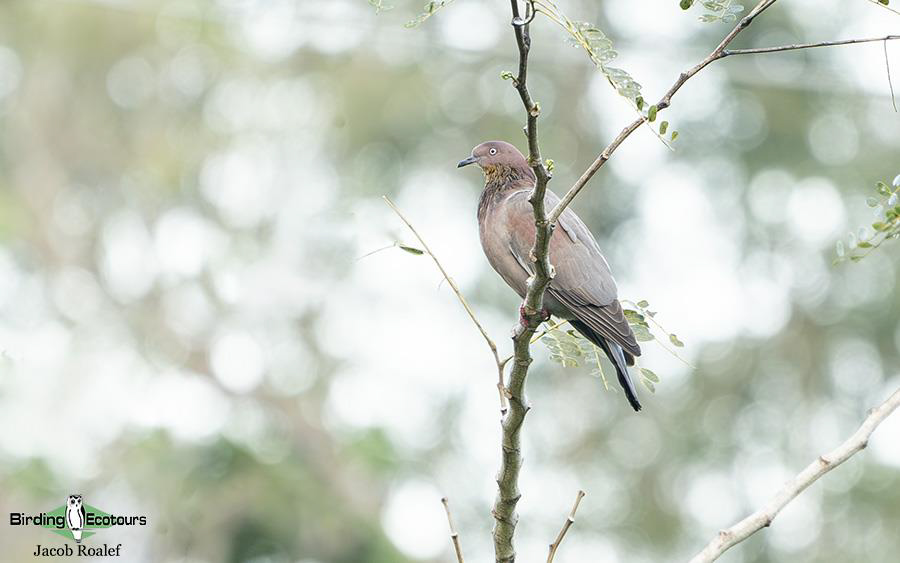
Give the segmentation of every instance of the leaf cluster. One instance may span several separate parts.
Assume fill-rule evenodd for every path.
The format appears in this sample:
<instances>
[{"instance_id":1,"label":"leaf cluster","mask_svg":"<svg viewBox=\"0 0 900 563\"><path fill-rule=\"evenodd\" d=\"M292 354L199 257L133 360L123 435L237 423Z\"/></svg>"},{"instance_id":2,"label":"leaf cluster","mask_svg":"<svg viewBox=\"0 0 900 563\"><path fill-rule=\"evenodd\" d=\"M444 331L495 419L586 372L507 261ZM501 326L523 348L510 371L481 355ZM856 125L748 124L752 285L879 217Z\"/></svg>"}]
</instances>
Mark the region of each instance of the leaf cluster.
<instances>
[{"instance_id":1,"label":"leaf cluster","mask_svg":"<svg viewBox=\"0 0 900 563\"><path fill-rule=\"evenodd\" d=\"M837 241L835 246L836 258L833 263L849 260L853 262L858 262L886 241L893 239L900 238L900 174L898 174L890 185L884 182L878 182L875 186L876 195L867 198L866 203L873 210L874 220L871 224L872 233L867 227L860 227L856 233L850 232L846 238Z\"/></svg>"},{"instance_id":2,"label":"leaf cluster","mask_svg":"<svg viewBox=\"0 0 900 563\"><path fill-rule=\"evenodd\" d=\"M615 387L610 386L604 372L601 360L606 356L602 350L573 329L563 330L564 322L549 327L540 337L541 342L547 346L551 360L567 368L582 366L588 367L592 376L601 378L606 389L615 392ZM635 303L624 301L634 307L633 309L624 309L626 319L639 342L657 341L668 351L683 361L677 354L655 335L648 320L652 321L657 331L662 332L672 346L683 347L684 345L675 334L665 331L654 318L657 313L649 310L649 304L645 299ZM651 392L655 392L655 384L659 383L660 378L653 370L638 366L642 384Z\"/></svg>"},{"instance_id":3,"label":"leaf cluster","mask_svg":"<svg viewBox=\"0 0 900 563\"><path fill-rule=\"evenodd\" d=\"M408 21L404 25L405 28L414 28L420 25L441 9L453 2L455 0L437 0L428 2L424 5L421 13L414 18Z\"/></svg>"},{"instance_id":4,"label":"leaf cluster","mask_svg":"<svg viewBox=\"0 0 900 563\"><path fill-rule=\"evenodd\" d=\"M390 10L394 8L394 6L385 4L383 0L368 0L369 5L372 6L375 10L376 15L381 13L381 12Z\"/></svg>"},{"instance_id":5,"label":"leaf cluster","mask_svg":"<svg viewBox=\"0 0 900 563\"><path fill-rule=\"evenodd\" d=\"M619 56L610 38L593 23L582 21L574 21L569 18L550 0L534 0L534 11L542 14L561 27L569 34L568 41L574 47L584 49L592 61L619 95L625 98L645 120L649 124L656 120L657 106L645 104L642 94L642 86L626 70L609 64ZM669 123L664 121L658 132L651 127L666 145L678 137L677 131L672 131L668 141L664 139Z\"/></svg>"},{"instance_id":6,"label":"leaf cluster","mask_svg":"<svg viewBox=\"0 0 900 563\"><path fill-rule=\"evenodd\" d=\"M721 22L727 24L734 23L737 19L737 15L744 10L744 6L739 4L735 4L733 0L706 0L698 2L694 0L680 0L680 6L683 10L687 10L696 5L704 9L704 13L697 18L702 22L707 23Z\"/></svg>"}]
</instances>

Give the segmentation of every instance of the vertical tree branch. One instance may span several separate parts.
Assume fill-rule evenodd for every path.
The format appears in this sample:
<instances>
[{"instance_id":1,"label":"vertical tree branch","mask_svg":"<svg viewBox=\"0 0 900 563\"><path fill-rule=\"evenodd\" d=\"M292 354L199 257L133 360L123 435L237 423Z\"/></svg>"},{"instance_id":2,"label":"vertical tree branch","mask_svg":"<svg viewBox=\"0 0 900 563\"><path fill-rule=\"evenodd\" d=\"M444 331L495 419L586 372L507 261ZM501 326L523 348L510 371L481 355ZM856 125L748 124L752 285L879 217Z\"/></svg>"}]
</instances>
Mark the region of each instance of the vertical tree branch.
<instances>
[{"instance_id":1,"label":"vertical tree branch","mask_svg":"<svg viewBox=\"0 0 900 563\"><path fill-rule=\"evenodd\" d=\"M536 183L529 200L533 207L536 230L536 238L531 257L534 274L529 280L525 299L521 308L521 319L514 332L513 341L514 355L507 386L509 409L502 421L502 439L501 466L497 476L498 491L492 512L495 520L493 534L496 563L513 563L516 557L513 541L518 517L515 509L521 495L517 484L522 463L520 431L529 407L525 395L525 382L532 359L530 355L530 341L538 326L543 322L542 303L544 291L552 278L552 268L549 262L548 249L553 228L546 216L544 198L550 176L544 165L539 148L537 122L540 112L538 104L533 101L527 87L528 56L531 44L528 22L521 17L517 0L510 0L514 33L519 53L519 68L514 83L527 114L526 132L529 150L528 159L536 177ZM534 6L528 2L529 14L534 16Z\"/></svg>"},{"instance_id":2,"label":"vertical tree branch","mask_svg":"<svg viewBox=\"0 0 900 563\"><path fill-rule=\"evenodd\" d=\"M815 460L794 478L790 480L760 509L728 529L722 530L701 552L691 559L689 563L711 563L720 557L725 551L748 538L757 531L769 526L782 509L814 482L844 462L867 446L869 438L873 432L900 404L900 389L898 389L882 404L871 410L857 431L837 448Z\"/></svg>"}]
</instances>

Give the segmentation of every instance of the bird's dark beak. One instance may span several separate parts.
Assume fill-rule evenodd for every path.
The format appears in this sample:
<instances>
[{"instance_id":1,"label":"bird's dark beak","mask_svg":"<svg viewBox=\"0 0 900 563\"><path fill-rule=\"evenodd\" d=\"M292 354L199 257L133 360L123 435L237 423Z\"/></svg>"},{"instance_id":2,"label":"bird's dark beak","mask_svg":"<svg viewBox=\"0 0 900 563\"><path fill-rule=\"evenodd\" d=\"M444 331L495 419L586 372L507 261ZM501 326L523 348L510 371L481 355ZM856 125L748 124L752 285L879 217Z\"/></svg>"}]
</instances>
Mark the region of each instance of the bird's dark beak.
<instances>
[{"instance_id":1,"label":"bird's dark beak","mask_svg":"<svg viewBox=\"0 0 900 563\"><path fill-rule=\"evenodd\" d=\"M475 156L471 156L467 158L460 161L459 162L457 166L459 168L472 164L476 162L477 162L477 158Z\"/></svg>"}]
</instances>

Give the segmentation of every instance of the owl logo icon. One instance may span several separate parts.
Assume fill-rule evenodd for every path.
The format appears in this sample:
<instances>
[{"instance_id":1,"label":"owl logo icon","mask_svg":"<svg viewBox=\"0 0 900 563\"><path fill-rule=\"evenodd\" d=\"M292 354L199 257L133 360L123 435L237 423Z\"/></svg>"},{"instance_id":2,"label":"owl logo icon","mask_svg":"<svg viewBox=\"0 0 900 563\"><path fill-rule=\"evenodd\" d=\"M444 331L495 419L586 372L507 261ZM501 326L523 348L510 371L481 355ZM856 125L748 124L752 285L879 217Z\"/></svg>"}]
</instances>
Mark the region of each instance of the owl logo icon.
<instances>
[{"instance_id":1,"label":"owl logo icon","mask_svg":"<svg viewBox=\"0 0 900 563\"><path fill-rule=\"evenodd\" d=\"M76 542L81 544L82 532L85 522L85 508L84 510L82 495L78 494L73 494L68 496L65 513L65 519L67 527L69 528Z\"/></svg>"}]
</instances>

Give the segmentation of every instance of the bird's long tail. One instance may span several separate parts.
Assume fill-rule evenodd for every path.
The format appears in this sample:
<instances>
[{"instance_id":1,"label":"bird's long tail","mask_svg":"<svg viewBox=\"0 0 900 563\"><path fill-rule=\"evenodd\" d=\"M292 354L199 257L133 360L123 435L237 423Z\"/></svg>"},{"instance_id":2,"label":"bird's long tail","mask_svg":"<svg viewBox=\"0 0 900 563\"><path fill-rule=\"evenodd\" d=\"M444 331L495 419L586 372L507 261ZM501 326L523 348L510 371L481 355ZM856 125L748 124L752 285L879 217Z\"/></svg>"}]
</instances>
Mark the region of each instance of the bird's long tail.
<instances>
[{"instance_id":1,"label":"bird's long tail","mask_svg":"<svg viewBox=\"0 0 900 563\"><path fill-rule=\"evenodd\" d=\"M585 324L577 320L570 320L570 324L584 336L593 343L603 349L605 353L616 369L618 380L631 407L636 411L640 411L642 407L637 397L637 393L633 382L628 371L626 358L623 349L617 343L608 341Z\"/></svg>"}]
</instances>

